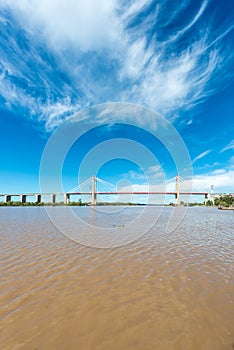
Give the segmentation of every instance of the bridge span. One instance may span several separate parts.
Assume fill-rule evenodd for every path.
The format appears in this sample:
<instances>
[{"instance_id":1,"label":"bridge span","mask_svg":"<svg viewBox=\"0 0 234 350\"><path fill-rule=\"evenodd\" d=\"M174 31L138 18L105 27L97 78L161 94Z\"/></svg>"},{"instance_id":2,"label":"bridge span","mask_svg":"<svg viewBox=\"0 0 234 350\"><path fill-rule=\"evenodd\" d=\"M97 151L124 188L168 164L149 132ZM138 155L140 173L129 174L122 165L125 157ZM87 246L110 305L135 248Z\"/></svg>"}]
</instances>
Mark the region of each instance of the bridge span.
<instances>
[{"instance_id":1,"label":"bridge span","mask_svg":"<svg viewBox=\"0 0 234 350\"><path fill-rule=\"evenodd\" d=\"M59 196L63 196L63 200L64 204L69 204L71 200L72 196L78 195L83 196L91 196L91 205L97 205L97 196L103 195L107 196L124 195L150 195L148 196L157 195L171 195L175 197L175 204L180 205L180 195L197 196L204 196L205 201L210 200L211 196L211 193L207 191L180 191L179 180L179 176L176 176L175 191L120 191L122 190L103 191L97 190L97 179L94 175L93 177L85 181L85 183L90 182L90 190L86 191L78 190L73 190L66 192L58 192L36 193L14 193L10 194L6 193L0 194L0 197L3 197L5 203L12 201L12 197L19 197L19 202L26 203L28 197L34 197L36 203L42 203L42 196L49 196L51 204L57 204L56 200ZM212 196L221 195L221 193L212 193Z\"/></svg>"}]
</instances>

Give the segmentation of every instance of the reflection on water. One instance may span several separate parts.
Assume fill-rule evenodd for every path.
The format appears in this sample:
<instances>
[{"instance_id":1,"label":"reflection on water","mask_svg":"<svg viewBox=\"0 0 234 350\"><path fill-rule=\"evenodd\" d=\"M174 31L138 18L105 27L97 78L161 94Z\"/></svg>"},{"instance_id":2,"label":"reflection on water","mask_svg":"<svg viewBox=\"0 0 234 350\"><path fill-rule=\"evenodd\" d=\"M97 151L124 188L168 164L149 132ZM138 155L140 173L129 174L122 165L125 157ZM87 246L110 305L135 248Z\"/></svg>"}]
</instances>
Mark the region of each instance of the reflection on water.
<instances>
[{"instance_id":1,"label":"reflection on water","mask_svg":"<svg viewBox=\"0 0 234 350\"><path fill-rule=\"evenodd\" d=\"M234 341L233 290L233 256L232 237L234 218L232 211L220 211L216 209L198 208L189 208L185 218L175 231L168 233L166 227L172 208L164 208L158 221L143 237L128 245L112 249L104 249L90 248L73 242L59 232L52 224L48 218L44 208L2 208L0 210L0 237L1 241L0 256L1 267L0 314L0 337L1 349L153 349L166 350L170 349L213 350L232 349ZM111 215L96 212L91 220L104 220L103 226L125 224L126 217L119 212ZM148 207L145 214L153 217L162 209L155 207ZM74 210L83 210L82 215L89 219L91 208L77 208ZM139 208L129 208L128 215L131 221L131 209L134 216ZM136 230L132 221L132 231ZM66 208L53 208L62 211Z\"/></svg>"}]
</instances>

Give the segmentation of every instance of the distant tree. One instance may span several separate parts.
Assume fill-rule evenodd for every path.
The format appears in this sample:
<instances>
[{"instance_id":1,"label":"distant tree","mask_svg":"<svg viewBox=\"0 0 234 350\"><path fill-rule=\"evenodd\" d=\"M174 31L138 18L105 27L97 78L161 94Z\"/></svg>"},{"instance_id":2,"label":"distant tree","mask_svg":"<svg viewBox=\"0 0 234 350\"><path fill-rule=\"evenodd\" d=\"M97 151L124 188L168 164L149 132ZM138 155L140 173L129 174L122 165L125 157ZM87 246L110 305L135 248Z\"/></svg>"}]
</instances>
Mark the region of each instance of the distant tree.
<instances>
[{"instance_id":1,"label":"distant tree","mask_svg":"<svg viewBox=\"0 0 234 350\"><path fill-rule=\"evenodd\" d=\"M211 200L207 200L206 202L206 206L213 206L213 201Z\"/></svg>"},{"instance_id":2,"label":"distant tree","mask_svg":"<svg viewBox=\"0 0 234 350\"><path fill-rule=\"evenodd\" d=\"M216 206L223 206L225 207L234 206L234 196L232 195L223 195L214 199L214 202Z\"/></svg>"}]
</instances>

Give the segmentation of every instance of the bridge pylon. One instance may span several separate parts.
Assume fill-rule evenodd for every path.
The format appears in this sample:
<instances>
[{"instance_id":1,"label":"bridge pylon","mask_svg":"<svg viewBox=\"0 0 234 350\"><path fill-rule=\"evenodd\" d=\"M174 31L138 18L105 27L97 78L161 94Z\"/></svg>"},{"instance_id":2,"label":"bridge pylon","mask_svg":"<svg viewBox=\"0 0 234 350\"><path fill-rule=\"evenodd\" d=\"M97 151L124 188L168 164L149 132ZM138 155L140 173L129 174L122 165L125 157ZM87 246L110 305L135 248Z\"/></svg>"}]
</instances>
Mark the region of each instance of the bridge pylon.
<instances>
[{"instance_id":1,"label":"bridge pylon","mask_svg":"<svg viewBox=\"0 0 234 350\"><path fill-rule=\"evenodd\" d=\"M96 186L97 180L95 176L92 176L92 190L91 195L92 199L91 202L92 206L96 206L96 200L97 196L96 191Z\"/></svg>"}]
</instances>

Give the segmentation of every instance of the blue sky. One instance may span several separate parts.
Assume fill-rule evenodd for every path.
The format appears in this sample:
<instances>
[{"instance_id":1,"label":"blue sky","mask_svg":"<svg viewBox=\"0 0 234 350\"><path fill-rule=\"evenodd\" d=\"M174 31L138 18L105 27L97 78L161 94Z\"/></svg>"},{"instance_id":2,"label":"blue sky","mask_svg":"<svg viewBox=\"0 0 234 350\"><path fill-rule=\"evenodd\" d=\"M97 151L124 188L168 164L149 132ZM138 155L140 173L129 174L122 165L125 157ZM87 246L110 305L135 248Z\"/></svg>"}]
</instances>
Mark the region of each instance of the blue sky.
<instances>
[{"instance_id":1,"label":"blue sky","mask_svg":"<svg viewBox=\"0 0 234 350\"><path fill-rule=\"evenodd\" d=\"M233 54L234 16L233 2L229 0L180 1L162 0L136 0L128 1L106 0L67 1L25 0L0 0L0 106L1 152L0 193L39 191L39 170L42 153L47 141L61 123L80 111L102 103L113 102L136 103L159 113L173 125L181 136L189 152L192 161L195 187L209 190L210 184L214 185L216 191L233 192L234 162L233 118L234 108ZM168 154L159 142L146 133L129 131L124 125L118 128L112 125L107 130L101 126L85 136L72 147L64 163L64 189L68 189L77 185L77 173L82 160L91 149L106 140L114 138L130 138L140 143L153 152L157 158L169 187L177 173ZM126 178L135 186L144 186L141 168L130 161L114 159L99 171L100 176L113 183ZM157 165L145 164L149 173Z\"/></svg>"}]
</instances>

